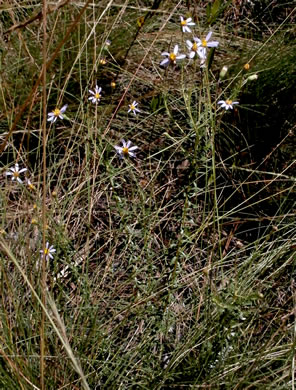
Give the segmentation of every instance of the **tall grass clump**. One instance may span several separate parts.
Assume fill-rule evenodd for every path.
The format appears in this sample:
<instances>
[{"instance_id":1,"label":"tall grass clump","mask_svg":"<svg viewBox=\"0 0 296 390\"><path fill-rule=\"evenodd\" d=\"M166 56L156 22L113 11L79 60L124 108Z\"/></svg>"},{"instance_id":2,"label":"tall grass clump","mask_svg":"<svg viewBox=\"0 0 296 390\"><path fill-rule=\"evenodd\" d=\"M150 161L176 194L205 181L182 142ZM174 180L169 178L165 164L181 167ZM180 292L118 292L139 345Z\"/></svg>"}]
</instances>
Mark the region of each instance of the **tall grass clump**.
<instances>
[{"instance_id":1,"label":"tall grass clump","mask_svg":"<svg viewBox=\"0 0 296 390\"><path fill-rule=\"evenodd\" d=\"M11 389L289 389L295 386L296 283L295 254L295 95L293 84L295 77L295 7L292 3L243 1L232 2L150 1L71 1L6 0L0 7L1 33L0 134L1 170L0 285L1 289L0 330L0 389Z\"/></svg>"}]
</instances>

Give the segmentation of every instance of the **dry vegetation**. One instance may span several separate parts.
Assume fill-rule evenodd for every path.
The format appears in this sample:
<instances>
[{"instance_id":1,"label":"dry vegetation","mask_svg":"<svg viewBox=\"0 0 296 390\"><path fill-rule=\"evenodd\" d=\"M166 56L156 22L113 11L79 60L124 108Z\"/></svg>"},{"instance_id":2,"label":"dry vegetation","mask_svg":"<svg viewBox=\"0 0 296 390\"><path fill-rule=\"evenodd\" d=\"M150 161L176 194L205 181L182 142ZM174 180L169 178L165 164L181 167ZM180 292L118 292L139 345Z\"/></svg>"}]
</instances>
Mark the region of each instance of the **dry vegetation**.
<instances>
[{"instance_id":1,"label":"dry vegetation","mask_svg":"<svg viewBox=\"0 0 296 390\"><path fill-rule=\"evenodd\" d=\"M7 0L0 3L1 77L0 91L1 211L1 230L0 389L293 389L295 380L295 247L295 94L293 87L295 76L295 3L279 1L128 1L69 1ZM219 46L207 50L206 67L200 68L200 62L186 59L165 69L159 65L164 51L172 52L177 43L181 53L189 54L185 40L204 36L211 30ZM119 156L115 149L123 138L138 147L135 158ZM67 104L64 118L52 123L46 120L48 113ZM179 16L194 18L193 33L182 33ZM94 105L88 98L96 85L102 88L100 101ZM21 183L12 179L15 163L28 169L20 174ZM240 103L225 111L217 102L228 98ZM47 242L53 246L52 258L41 256ZM139 113L127 112L132 101L138 102ZM41 76L46 63L46 79ZM229 68L223 76L222 66Z\"/></svg>"}]
</instances>

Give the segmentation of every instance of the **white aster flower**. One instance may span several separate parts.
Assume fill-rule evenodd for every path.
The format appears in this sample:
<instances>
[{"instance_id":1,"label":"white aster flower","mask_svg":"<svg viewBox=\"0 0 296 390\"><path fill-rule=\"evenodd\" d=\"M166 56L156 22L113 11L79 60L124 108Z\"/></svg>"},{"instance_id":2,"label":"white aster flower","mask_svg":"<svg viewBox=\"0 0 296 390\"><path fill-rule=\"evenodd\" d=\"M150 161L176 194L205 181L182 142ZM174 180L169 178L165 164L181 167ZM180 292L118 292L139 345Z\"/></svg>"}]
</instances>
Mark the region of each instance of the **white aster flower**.
<instances>
[{"instance_id":1,"label":"white aster flower","mask_svg":"<svg viewBox=\"0 0 296 390\"><path fill-rule=\"evenodd\" d=\"M196 39L197 44L205 49L209 47L210 48L214 47L218 47L219 43L218 41L210 41L212 35L212 31L211 31L207 34L206 38L201 39L197 38Z\"/></svg>"},{"instance_id":2,"label":"white aster flower","mask_svg":"<svg viewBox=\"0 0 296 390\"><path fill-rule=\"evenodd\" d=\"M180 22L182 29L183 33L187 32L191 33L191 29L187 26L194 26L195 24L196 23L192 22L192 18L189 18L185 19L181 16L180 15L181 22Z\"/></svg>"},{"instance_id":3,"label":"white aster flower","mask_svg":"<svg viewBox=\"0 0 296 390\"><path fill-rule=\"evenodd\" d=\"M141 112L140 111L137 107L138 103L139 102L133 101L133 103L129 105L129 108L128 113L131 112L135 113L134 114L135 116L137 112Z\"/></svg>"},{"instance_id":4,"label":"white aster flower","mask_svg":"<svg viewBox=\"0 0 296 390\"><path fill-rule=\"evenodd\" d=\"M25 168L19 169L19 164L17 163L16 162L15 167L8 168L10 169L4 173L6 174L4 175L8 176L12 176L12 181L16 180L21 184L22 184L22 180L20 179L19 175L24 172L27 171L27 168Z\"/></svg>"},{"instance_id":5,"label":"white aster flower","mask_svg":"<svg viewBox=\"0 0 296 390\"><path fill-rule=\"evenodd\" d=\"M197 55L200 59L201 61L201 65L199 66L203 67L205 66L205 62L207 57L206 53L206 49L200 46L198 42L199 42L199 39L197 38L193 38L194 40L193 44L190 40L186 40L186 44L189 50L189 58L192 59Z\"/></svg>"},{"instance_id":6,"label":"white aster flower","mask_svg":"<svg viewBox=\"0 0 296 390\"><path fill-rule=\"evenodd\" d=\"M172 53L166 52L164 52L160 55L168 57L160 63L160 67L161 66L167 67L170 64L176 64L176 61L184 59L186 56L187 55L183 54L178 55L179 48L176 44Z\"/></svg>"},{"instance_id":7,"label":"white aster flower","mask_svg":"<svg viewBox=\"0 0 296 390\"><path fill-rule=\"evenodd\" d=\"M93 96L91 96L87 99L92 101L91 102L95 104L99 102L101 98L101 94L102 88L97 86L97 84L94 91L89 90L89 93Z\"/></svg>"},{"instance_id":8,"label":"white aster flower","mask_svg":"<svg viewBox=\"0 0 296 390\"><path fill-rule=\"evenodd\" d=\"M192 59L193 59L198 52L198 49L200 49L200 46L198 44L198 38L193 38L194 40L193 44L190 40L186 40L186 44L189 51L189 58Z\"/></svg>"},{"instance_id":9,"label":"white aster flower","mask_svg":"<svg viewBox=\"0 0 296 390\"><path fill-rule=\"evenodd\" d=\"M218 104L221 104L221 107L227 109L225 110L232 109L233 109L233 105L235 104L239 104L239 102L237 101L233 101L229 99L225 101L223 100L218 101Z\"/></svg>"},{"instance_id":10,"label":"white aster flower","mask_svg":"<svg viewBox=\"0 0 296 390\"><path fill-rule=\"evenodd\" d=\"M50 247L48 242L46 242L46 245L44 250L40 250L41 256L42 254L45 258L45 260L53 259L53 255L56 251L56 248L55 250L52 244Z\"/></svg>"},{"instance_id":11,"label":"white aster flower","mask_svg":"<svg viewBox=\"0 0 296 390\"><path fill-rule=\"evenodd\" d=\"M135 155L134 151L139 148L136 146L132 146L131 148L131 141L128 140L126 143L124 139L121 140L122 146L115 146L116 151L121 158L124 157L128 156L135 157Z\"/></svg>"},{"instance_id":12,"label":"white aster flower","mask_svg":"<svg viewBox=\"0 0 296 390\"><path fill-rule=\"evenodd\" d=\"M48 118L47 120L53 123L57 120L57 118L63 119L65 117L62 115L66 110L68 105L66 104L60 109L56 108L51 112L48 114Z\"/></svg>"}]
</instances>

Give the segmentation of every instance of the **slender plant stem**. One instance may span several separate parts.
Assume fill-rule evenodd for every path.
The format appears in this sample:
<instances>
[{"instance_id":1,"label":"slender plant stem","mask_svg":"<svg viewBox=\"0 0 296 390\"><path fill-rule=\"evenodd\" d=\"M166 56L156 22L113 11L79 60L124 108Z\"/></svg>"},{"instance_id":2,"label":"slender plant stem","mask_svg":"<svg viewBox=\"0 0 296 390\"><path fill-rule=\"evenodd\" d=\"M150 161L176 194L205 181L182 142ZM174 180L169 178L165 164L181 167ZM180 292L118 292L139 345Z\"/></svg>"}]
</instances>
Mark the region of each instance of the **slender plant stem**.
<instances>
[{"instance_id":1,"label":"slender plant stem","mask_svg":"<svg viewBox=\"0 0 296 390\"><path fill-rule=\"evenodd\" d=\"M46 86L46 55L47 51L46 42L46 34L47 1L43 0L43 76L42 80L43 84L43 95L42 93L43 106L42 104L43 110L42 132L43 138L43 189L42 210L43 232L42 230L43 242L43 254L41 264L42 269L41 280L41 300L44 307L46 306L46 256L44 251L46 244L46 235L45 237L46 229L46 105L47 101ZM40 386L42 390L46 389L45 388L44 378L45 370L45 362L44 358L45 354L45 311L42 309L40 336Z\"/></svg>"}]
</instances>

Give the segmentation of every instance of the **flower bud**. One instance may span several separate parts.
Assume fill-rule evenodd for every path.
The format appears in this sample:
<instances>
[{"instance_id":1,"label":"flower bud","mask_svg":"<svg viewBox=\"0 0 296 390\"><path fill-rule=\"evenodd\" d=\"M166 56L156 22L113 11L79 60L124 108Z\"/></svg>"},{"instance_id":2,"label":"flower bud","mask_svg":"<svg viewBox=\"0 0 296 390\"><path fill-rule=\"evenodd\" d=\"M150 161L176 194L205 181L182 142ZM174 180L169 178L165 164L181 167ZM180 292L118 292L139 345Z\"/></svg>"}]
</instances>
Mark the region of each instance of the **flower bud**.
<instances>
[{"instance_id":1,"label":"flower bud","mask_svg":"<svg viewBox=\"0 0 296 390\"><path fill-rule=\"evenodd\" d=\"M254 74L250 76L246 79L249 81L257 80L258 79L258 75L256 74Z\"/></svg>"},{"instance_id":2,"label":"flower bud","mask_svg":"<svg viewBox=\"0 0 296 390\"><path fill-rule=\"evenodd\" d=\"M228 67L227 66L223 66L222 70L220 72L220 77L222 80L225 76L228 70Z\"/></svg>"}]
</instances>

